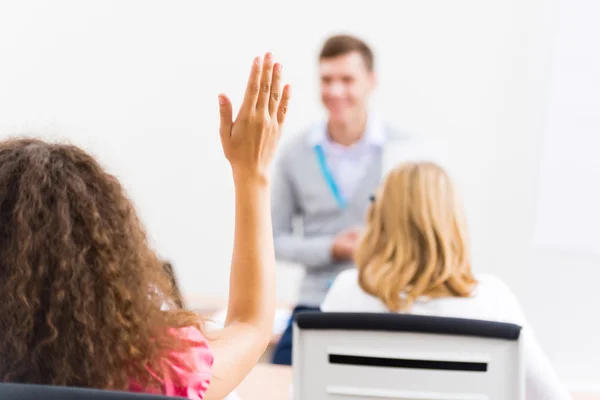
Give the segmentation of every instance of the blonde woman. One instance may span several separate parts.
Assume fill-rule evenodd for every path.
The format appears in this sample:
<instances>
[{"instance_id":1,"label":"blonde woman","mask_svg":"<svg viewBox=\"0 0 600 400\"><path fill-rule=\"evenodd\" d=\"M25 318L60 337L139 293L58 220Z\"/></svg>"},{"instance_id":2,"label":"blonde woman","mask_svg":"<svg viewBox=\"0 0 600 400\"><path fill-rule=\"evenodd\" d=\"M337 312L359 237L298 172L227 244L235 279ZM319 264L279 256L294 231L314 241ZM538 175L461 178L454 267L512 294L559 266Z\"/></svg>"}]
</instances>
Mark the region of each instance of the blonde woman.
<instances>
[{"instance_id":1,"label":"blonde woman","mask_svg":"<svg viewBox=\"0 0 600 400\"><path fill-rule=\"evenodd\" d=\"M434 163L407 163L398 166L387 175L368 212L367 225L355 255L357 268L342 272L335 281L321 307L324 312L395 312L501 321L524 325L523 333L526 347L527 400L561 400L570 398L538 345L514 295L497 277L484 275L475 277L472 271L466 224L462 204L448 175Z\"/></svg>"}]
</instances>

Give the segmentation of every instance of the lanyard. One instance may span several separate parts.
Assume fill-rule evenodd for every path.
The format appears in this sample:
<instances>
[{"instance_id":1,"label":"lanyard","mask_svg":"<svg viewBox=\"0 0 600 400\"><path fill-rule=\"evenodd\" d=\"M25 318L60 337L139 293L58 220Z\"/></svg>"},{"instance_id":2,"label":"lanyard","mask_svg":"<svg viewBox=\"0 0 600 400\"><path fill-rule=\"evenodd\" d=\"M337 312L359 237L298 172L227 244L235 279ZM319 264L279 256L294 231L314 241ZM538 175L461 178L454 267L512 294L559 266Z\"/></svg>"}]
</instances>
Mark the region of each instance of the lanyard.
<instances>
[{"instance_id":1,"label":"lanyard","mask_svg":"<svg viewBox=\"0 0 600 400\"><path fill-rule=\"evenodd\" d=\"M339 208L343 209L347 206L347 202L343 197L337 184L326 162L325 154L321 145L316 145L314 148L321 171L332 193L335 198Z\"/></svg>"}]
</instances>

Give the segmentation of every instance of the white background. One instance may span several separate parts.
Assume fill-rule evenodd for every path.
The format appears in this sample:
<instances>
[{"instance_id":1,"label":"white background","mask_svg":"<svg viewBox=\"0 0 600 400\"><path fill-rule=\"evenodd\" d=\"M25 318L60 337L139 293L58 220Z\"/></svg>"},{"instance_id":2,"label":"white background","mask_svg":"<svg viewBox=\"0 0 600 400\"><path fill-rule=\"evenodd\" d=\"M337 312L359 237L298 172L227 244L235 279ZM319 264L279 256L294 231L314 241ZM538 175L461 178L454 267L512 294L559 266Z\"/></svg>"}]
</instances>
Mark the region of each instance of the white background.
<instances>
[{"instance_id":1,"label":"white background","mask_svg":"<svg viewBox=\"0 0 600 400\"><path fill-rule=\"evenodd\" d=\"M541 248L555 248L575 253L600 255L600 158L598 154L600 147L600 44L600 25L597 20L600 15L600 2L592 0L561 0L556 47L553 53L552 74L542 152L538 217L535 234L535 243Z\"/></svg>"},{"instance_id":2,"label":"white background","mask_svg":"<svg viewBox=\"0 0 600 400\"><path fill-rule=\"evenodd\" d=\"M365 1L331 0L326 2L244 1L21 1L0 1L0 135L23 133L68 138L94 152L107 167L121 178L135 201L161 254L174 262L184 292L191 296L226 296L233 223L233 195L229 169L223 158L218 138L217 93L226 91L238 105L252 58L270 49L283 64L285 77L293 86L293 99L285 136L293 136L322 114L317 92L316 57L323 39L329 34L348 31L364 37L376 50L380 86L375 99L376 109L398 128L417 135L447 139L468 210L476 271L496 273L515 290L542 344L562 378L574 388L599 383L600 327L598 320L600 257L535 250L531 242L536 222L542 136L546 123L552 53L559 14L557 4L548 0ZM294 301L300 270L282 265L278 276L280 301ZM590 47L597 46L597 38L588 37Z\"/></svg>"}]
</instances>

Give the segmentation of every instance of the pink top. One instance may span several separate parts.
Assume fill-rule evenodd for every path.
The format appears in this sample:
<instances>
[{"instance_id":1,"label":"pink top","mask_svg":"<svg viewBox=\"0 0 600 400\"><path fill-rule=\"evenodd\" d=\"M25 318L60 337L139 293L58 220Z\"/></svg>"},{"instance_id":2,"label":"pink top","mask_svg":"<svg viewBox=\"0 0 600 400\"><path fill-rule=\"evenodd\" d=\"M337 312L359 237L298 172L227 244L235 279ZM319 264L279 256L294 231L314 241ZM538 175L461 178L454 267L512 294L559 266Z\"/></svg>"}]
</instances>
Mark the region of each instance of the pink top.
<instances>
[{"instance_id":1,"label":"pink top","mask_svg":"<svg viewBox=\"0 0 600 400\"><path fill-rule=\"evenodd\" d=\"M188 341L193 345L187 353L171 352L168 357L162 360L160 374L150 371L153 376L161 382L161 387L154 390L143 390L148 393L191 399L203 399L205 393L211 380L212 372L211 372L214 359L212 351L209 346L206 339L198 329L193 327L187 327L171 331L183 340ZM139 392L143 391L139 384L133 382L130 386L130 391L135 392ZM193 370L186 369L186 365L192 366Z\"/></svg>"}]
</instances>

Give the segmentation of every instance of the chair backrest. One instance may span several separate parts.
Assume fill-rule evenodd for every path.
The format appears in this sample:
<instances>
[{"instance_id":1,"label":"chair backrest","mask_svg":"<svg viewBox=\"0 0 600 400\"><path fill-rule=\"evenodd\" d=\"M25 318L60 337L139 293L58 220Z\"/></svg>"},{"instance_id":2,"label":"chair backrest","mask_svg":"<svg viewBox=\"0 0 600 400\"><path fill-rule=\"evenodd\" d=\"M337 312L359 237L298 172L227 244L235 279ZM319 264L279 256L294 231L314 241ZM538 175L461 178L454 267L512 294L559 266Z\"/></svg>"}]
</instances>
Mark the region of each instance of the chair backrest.
<instances>
[{"instance_id":1,"label":"chair backrest","mask_svg":"<svg viewBox=\"0 0 600 400\"><path fill-rule=\"evenodd\" d=\"M39 385L8 383L0 383L0 399L3 400L163 400L174 399L171 397L124 392L68 387Z\"/></svg>"},{"instance_id":2,"label":"chair backrest","mask_svg":"<svg viewBox=\"0 0 600 400\"><path fill-rule=\"evenodd\" d=\"M398 314L305 312L295 316L293 339L293 400L361 399L451 400L525 400L525 376L521 340L521 327L513 324L453 318Z\"/></svg>"}]
</instances>

